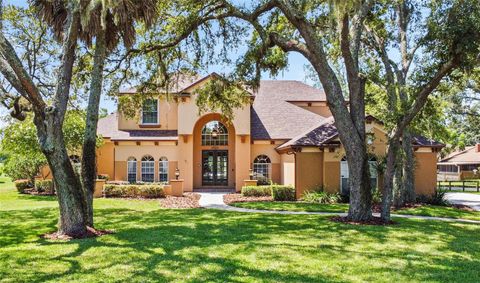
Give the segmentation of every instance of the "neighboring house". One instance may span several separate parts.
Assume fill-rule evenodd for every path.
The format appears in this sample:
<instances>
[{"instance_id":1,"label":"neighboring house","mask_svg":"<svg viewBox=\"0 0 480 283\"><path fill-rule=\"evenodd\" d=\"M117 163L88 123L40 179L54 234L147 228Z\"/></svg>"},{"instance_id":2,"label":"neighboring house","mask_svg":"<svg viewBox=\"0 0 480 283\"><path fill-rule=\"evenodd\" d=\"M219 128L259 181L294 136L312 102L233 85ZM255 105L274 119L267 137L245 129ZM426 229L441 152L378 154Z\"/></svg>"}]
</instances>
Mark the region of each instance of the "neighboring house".
<instances>
[{"instance_id":1,"label":"neighboring house","mask_svg":"<svg viewBox=\"0 0 480 283\"><path fill-rule=\"evenodd\" d=\"M295 186L298 198L307 190L321 187L331 192L348 192L348 169L343 149L323 92L298 81L281 81L269 80L261 81L259 89L251 96L251 102L240 109L236 109L232 123L224 122L219 113L207 113L200 115L195 102L196 97L195 90L213 77L209 76L202 78L184 78L169 93L173 100L162 97L144 102L143 109L139 109L139 119L129 120L120 111L99 120L98 133L104 137L105 143L98 151L98 174L108 174L111 180L154 182L167 182L175 177L175 171L178 167L186 191L203 188L234 189L239 192L253 169L255 178L265 181ZM419 136L414 143L416 162L416 191L420 194L432 194L435 188L437 152L443 145ZM381 122L370 116L366 121L370 150L379 158L385 155L387 137ZM381 179L377 175L375 157L372 157L372 183L376 186L381 186ZM135 89L121 91L119 95L132 95Z\"/></svg>"},{"instance_id":2,"label":"neighboring house","mask_svg":"<svg viewBox=\"0 0 480 283\"><path fill-rule=\"evenodd\" d=\"M474 178L480 178L480 174L479 170L480 166L480 144L476 144L475 146L466 147L465 150L457 151L452 153L446 157L440 160L437 165L438 171L438 180L462 180Z\"/></svg>"}]
</instances>

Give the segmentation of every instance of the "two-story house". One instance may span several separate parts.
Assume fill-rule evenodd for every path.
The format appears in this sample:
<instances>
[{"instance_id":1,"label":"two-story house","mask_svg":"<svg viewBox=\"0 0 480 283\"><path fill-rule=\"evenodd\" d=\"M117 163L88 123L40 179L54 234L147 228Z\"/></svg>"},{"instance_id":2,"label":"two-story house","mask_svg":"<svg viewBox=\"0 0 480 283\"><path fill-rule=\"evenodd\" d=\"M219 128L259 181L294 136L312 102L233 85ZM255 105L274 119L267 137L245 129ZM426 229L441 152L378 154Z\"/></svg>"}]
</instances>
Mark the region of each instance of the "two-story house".
<instances>
[{"instance_id":1,"label":"two-story house","mask_svg":"<svg viewBox=\"0 0 480 283\"><path fill-rule=\"evenodd\" d=\"M154 182L167 182L175 177L177 167L186 191L205 188L234 189L239 192L252 170L256 179L281 184L290 184L296 186L298 198L306 190L321 186L331 192L348 192L348 169L341 143L323 91L297 81L268 80L262 81L258 90L253 93L251 102L234 111L234 120L227 124L217 112L200 115L195 102L196 98L195 89L213 77L209 75L203 78L188 77L179 82L169 92L172 99L167 99L161 94L155 99L145 101L137 119L127 119L120 111L99 120L98 133L104 137L104 144L98 151L98 174L108 174L111 180ZM416 189L418 194L431 194L436 186L436 170L437 152L443 145L422 137L417 137L414 144L416 160ZM378 157L385 155L386 145L386 136L381 122L369 116L366 123L371 151ZM372 158L372 183L376 186L382 186L374 165L376 158ZM130 95L136 93L135 89L121 91L119 95Z\"/></svg>"}]
</instances>

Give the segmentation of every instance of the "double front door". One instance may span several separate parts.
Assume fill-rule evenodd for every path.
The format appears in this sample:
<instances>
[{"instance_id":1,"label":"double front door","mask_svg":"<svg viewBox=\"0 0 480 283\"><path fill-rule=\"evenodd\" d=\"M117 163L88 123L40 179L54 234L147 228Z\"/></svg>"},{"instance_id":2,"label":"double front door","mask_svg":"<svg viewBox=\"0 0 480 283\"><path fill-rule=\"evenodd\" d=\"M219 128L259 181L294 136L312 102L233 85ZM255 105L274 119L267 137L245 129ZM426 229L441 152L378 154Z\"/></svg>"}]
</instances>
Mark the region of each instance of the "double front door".
<instances>
[{"instance_id":1,"label":"double front door","mask_svg":"<svg viewBox=\"0 0 480 283\"><path fill-rule=\"evenodd\" d=\"M228 186L228 150L202 150L202 186Z\"/></svg>"}]
</instances>

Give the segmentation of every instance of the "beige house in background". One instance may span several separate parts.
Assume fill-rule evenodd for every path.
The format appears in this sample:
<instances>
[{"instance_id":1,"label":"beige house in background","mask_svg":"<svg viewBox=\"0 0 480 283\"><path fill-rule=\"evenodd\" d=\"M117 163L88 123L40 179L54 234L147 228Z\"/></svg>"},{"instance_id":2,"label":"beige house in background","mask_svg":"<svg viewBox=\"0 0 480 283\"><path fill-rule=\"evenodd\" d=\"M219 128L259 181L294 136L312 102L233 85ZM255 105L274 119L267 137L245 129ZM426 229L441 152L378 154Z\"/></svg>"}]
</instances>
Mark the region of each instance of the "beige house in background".
<instances>
[{"instance_id":1,"label":"beige house in background","mask_svg":"<svg viewBox=\"0 0 480 283\"><path fill-rule=\"evenodd\" d=\"M167 100L161 96L157 99L149 100L144 103L143 109L138 109L140 119L129 120L119 111L99 120L98 133L104 137L104 144L98 151L98 173L108 175L111 180L154 182L167 182L175 177L177 167L186 192L197 189L233 189L240 191L252 168L255 178L264 181L295 186L299 198L305 191L321 186L331 192L348 192L348 169L342 146L323 92L298 81L266 80L261 82L259 89L251 95L251 102L234 111L234 119L230 124L223 121L219 113L207 113L200 115L195 102L196 98L195 90L214 76L210 75L203 78L193 77L181 79L169 93L174 99ZM414 144L416 161L416 191L420 194L432 194L435 188L437 176L436 172L437 152L443 145L422 137L417 137ZM370 150L377 156L384 156L386 146L386 136L381 123L371 116L365 121L369 137ZM376 186L381 186L381 178L378 178L372 157L372 183ZM119 95L132 95L135 89L121 91Z\"/></svg>"},{"instance_id":2,"label":"beige house in background","mask_svg":"<svg viewBox=\"0 0 480 283\"><path fill-rule=\"evenodd\" d=\"M480 144L476 144L475 146L469 146L462 150L456 151L450 154L438 162L438 179L443 181L444 180L455 180L478 179L480 176Z\"/></svg>"}]
</instances>

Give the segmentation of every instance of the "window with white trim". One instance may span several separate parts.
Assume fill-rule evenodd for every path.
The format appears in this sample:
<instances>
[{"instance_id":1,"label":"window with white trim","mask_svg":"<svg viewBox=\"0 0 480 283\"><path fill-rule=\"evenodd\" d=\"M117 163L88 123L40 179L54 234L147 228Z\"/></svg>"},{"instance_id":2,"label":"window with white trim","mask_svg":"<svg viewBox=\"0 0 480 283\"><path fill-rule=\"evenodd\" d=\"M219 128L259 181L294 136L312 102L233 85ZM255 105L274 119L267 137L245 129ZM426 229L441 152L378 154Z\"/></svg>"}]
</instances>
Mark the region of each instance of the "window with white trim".
<instances>
[{"instance_id":1,"label":"window with white trim","mask_svg":"<svg viewBox=\"0 0 480 283\"><path fill-rule=\"evenodd\" d=\"M148 99L143 102L142 113L142 124L158 124L158 100L156 99Z\"/></svg>"},{"instance_id":2,"label":"window with white trim","mask_svg":"<svg viewBox=\"0 0 480 283\"><path fill-rule=\"evenodd\" d=\"M130 183L135 183L137 180L137 162L136 158L132 157L129 157L127 161L127 181Z\"/></svg>"},{"instance_id":3,"label":"window with white trim","mask_svg":"<svg viewBox=\"0 0 480 283\"><path fill-rule=\"evenodd\" d=\"M159 182L164 182L164 183L168 182L168 159L165 157L161 157L159 161Z\"/></svg>"},{"instance_id":4,"label":"window with white trim","mask_svg":"<svg viewBox=\"0 0 480 283\"><path fill-rule=\"evenodd\" d=\"M142 181L145 182L154 182L154 172L155 162L153 157L149 155L147 155L142 158L141 163L141 171Z\"/></svg>"},{"instance_id":5,"label":"window with white trim","mask_svg":"<svg viewBox=\"0 0 480 283\"><path fill-rule=\"evenodd\" d=\"M258 180L258 184L269 184L271 179L271 162L270 158L266 155L259 155L254 159L253 166L254 180Z\"/></svg>"}]
</instances>

